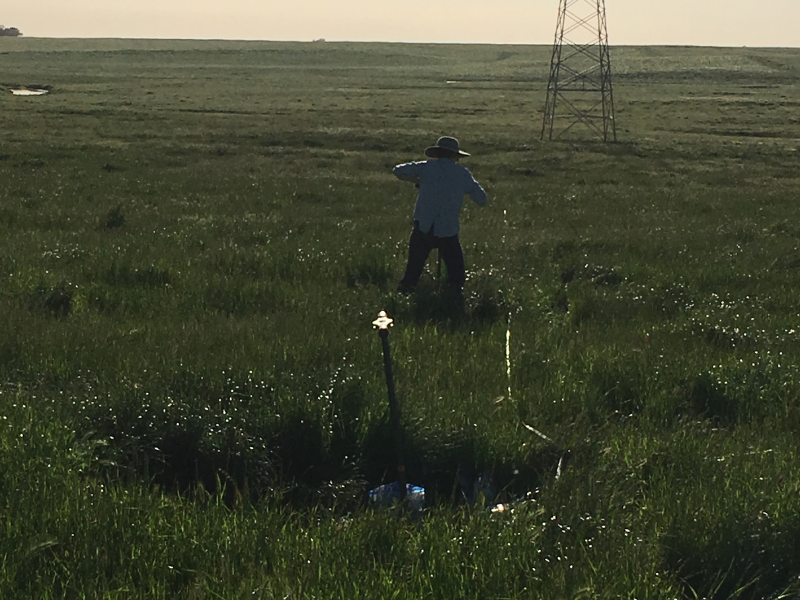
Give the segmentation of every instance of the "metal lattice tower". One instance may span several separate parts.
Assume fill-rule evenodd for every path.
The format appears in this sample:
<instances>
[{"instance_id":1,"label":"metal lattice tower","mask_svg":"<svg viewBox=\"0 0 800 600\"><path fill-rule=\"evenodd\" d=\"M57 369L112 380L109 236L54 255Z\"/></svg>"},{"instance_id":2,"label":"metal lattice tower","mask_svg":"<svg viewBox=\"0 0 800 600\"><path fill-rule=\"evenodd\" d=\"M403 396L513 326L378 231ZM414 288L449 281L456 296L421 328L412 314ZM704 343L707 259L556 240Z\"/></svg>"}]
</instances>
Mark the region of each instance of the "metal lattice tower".
<instances>
[{"instance_id":1,"label":"metal lattice tower","mask_svg":"<svg viewBox=\"0 0 800 600\"><path fill-rule=\"evenodd\" d=\"M578 124L582 124L606 141L616 141L610 58L605 7L605 0L559 0L558 20L552 54L542 132L542 139L560 138ZM557 107L565 119L563 129L555 128Z\"/></svg>"}]
</instances>

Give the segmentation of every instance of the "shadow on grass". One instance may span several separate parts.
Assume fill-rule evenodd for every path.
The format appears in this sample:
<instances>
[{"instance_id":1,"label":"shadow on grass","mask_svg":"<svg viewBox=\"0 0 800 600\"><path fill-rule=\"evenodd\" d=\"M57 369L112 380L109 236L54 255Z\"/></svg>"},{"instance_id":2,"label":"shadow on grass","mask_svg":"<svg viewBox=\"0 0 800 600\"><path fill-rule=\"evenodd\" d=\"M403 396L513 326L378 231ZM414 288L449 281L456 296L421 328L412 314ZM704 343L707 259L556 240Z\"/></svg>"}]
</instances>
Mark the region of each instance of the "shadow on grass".
<instances>
[{"instance_id":1,"label":"shadow on grass","mask_svg":"<svg viewBox=\"0 0 800 600\"><path fill-rule=\"evenodd\" d=\"M707 420L717 426L728 427L737 424L740 417L740 407L737 401L727 396L709 373L700 373L702 374L682 380L674 392L678 401L675 412L676 418L703 419Z\"/></svg>"},{"instance_id":2,"label":"shadow on grass","mask_svg":"<svg viewBox=\"0 0 800 600\"><path fill-rule=\"evenodd\" d=\"M506 317L508 306L502 291L496 288L489 279L481 279L469 285L462 296L435 282L423 280L411 294L396 293L388 297L386 311L399 323L413 323L418 326L433 324L443 325L455 329L461 326L490 325Z\"/></svg>"},{"instance_id":3,"label":"shadow on grass","mask_svg":"<svg viewBox=\"0 0 800 600\"><path fill-rule=\"evenodd\" d=\"M372 285L377 287L382 291L386 291L390 284L394 280L394 275L390 264L382 258L372 257L369 259L355 263L348 268L346 276L346 282L348 287L353 288L366 287Z\"/></svg>"},{"instance_id":4,"label":"shadow on grass","mask_svg":"<svg viewBox=\"0 0 800 600\"><path fill-rule=\"evenodd\" d=\"M541 487L543 481L554 477L563 454L556 447L532 448L524 458L517 461L504 460L495 455L484 439L467 430L444 432L427 429L420 424L411 424L403 430L405 467L409 482L426 488L426 505L448 504L455 505L485 502L506 501L520 497ZM373 430L361 446L363 459L361 466L363 477L370 487L396 479L396 462L389 423L383 422Z\"/></svg>"},{"instance_id":5,"label":"shadow on grass","mask_svg":"<svg viewBox=\"0 0 800 600\"><path fill-rule=\"evenodd\" d=\"M697 526L697 522L687 522L684 526L676 525L666 537L664 560L666 567L678 574L686 589L686 597L720 600L731 598L750 600L779 597L774 591L789 589L797 580L797 566L800 562L800 518L795 514L788 515L780 522L775 522L766 512L756 516L732 515L722 520L710 530Z\"/></svg>"},{"instance_id":6,"label":"shadow on grass","mask_svg":"<svg viewBox=\"0 0 800 600\"><path fill-rule=\"evenodd\" d=\"M46 315L59 318L65 318L72 312L74 293L74 288L70 283L62 282L54 286L38 285L30 294L28 298L28 306L33 311L40 312Z\"/></svg>"},{"instance_id":7,"label":"shadow on grass","mask_svg":"<svg viewBox=\"0 0 800 600\"><path fill-rule=\"evenodd\" d=\"M295 508L323 507L346 513L366 501L366 491L396 479L396 461L388 417L374 422L366 431L358 423L367 407L367 393L363 383L357 379L337 387L330 397L330 409L326 412L317 410L319 403L312 402L261 422L245 405L238 412L235 407L191 400L215 394L201 378L196 390L183 389L185 397L170 397L165 404L143 405L141 397L127 399L125 409L112 412L106 407L90 417L96 435L110 443L105 448L115 466L108 476L149 480L165 490L190 496L198 492L220 495L229 506L277 497ZM469 431L441 432L410 423L405 430L405 461L410 483L426 487L426 504L458 504L476 502L481 494L484 502L513 499L541 487L541 482L555 474L561 455L554 448L532 449L524 459L514 462L498 457L482 438Z\"/></svg>"}]
</instances>

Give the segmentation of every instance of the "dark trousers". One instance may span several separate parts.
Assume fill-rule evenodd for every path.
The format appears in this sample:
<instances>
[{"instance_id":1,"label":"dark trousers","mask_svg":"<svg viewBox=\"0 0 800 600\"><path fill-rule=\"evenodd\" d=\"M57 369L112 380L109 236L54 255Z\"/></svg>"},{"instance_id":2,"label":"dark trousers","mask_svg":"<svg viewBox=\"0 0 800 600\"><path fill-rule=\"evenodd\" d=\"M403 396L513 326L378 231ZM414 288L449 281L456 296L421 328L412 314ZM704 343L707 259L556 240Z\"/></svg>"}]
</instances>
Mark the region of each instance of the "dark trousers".
<instances>
[{"instance_id":1,"label":"dark trousers","mask_svg":"<svg viewBox=\"0 0 800 600\"><path fill-rule=\"evenodd\" d=\"M447 284L450 289L460 292L465 282L465 267L463 254L458 235L447 237L435 237L432 227L430 232L423 232L419 229L419 225L416 221L410 239L408 260L404 276L397 287L401 290L411 290L415 288L419 280L430 252L434 249L438 249L447 269Z\"/></svg>"}]
</instances>

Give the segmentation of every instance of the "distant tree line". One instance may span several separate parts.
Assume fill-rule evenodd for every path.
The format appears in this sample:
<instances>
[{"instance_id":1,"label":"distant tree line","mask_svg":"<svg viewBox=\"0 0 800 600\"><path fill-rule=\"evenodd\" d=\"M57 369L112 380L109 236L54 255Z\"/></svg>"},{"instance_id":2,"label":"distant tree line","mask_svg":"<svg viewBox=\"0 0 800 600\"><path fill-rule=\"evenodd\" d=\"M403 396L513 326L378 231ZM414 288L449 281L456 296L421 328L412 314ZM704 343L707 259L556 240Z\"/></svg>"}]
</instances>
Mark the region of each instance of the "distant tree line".
<instances>
[{"instance_id":1,"label":"distant tree line","mask_svg":"<svg viewBox=\"0 0 800 600\"><path fill-rule=\"evenodd\" d=\"M0 36L18 37L22 35L18 28L14 27L5 28L4 26L0 25Z\"/></svg>"}]
</instances>

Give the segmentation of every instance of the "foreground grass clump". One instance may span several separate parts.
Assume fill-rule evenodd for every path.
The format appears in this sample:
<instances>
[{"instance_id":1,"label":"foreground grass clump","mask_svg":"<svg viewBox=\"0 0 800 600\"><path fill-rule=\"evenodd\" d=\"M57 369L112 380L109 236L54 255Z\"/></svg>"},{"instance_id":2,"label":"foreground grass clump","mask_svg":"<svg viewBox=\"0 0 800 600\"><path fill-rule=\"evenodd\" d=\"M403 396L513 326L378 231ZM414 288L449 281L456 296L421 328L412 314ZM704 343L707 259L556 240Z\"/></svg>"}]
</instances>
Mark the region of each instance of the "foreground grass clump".
<instances>
[{"instance_id":1,"label":"foreground grass clump","mask_svg":"<svg viewBox=\"0 0 800 600\"><path fill-rule=\"evenodd\" d=\"M797 436L800 432L797 157L800 58L795 50L620 48L614 55L621 143L606 145L576 138L539 144L537 117L547 77L548 49L529 47L28 40L0 40L0 60L9 82L46 82L52 93L36 98L3 97L3 122L0 278L0 515L0 596L12 598L384 598L788 598L800 594ZM441 134L455 134L473 155L466 162L491 195L487 208L465 207L461 232L469 271L463 307L442 293L435 261L411 297L393 292L405 263L413 194L389 175L392 165L412 159ZM379 341L369 325L381 308L397 320L391 334L410 480L426 488L426 511L414 517L368 505L366 491L392 479L394 470Z\"/></svg>"}]
</instances>

